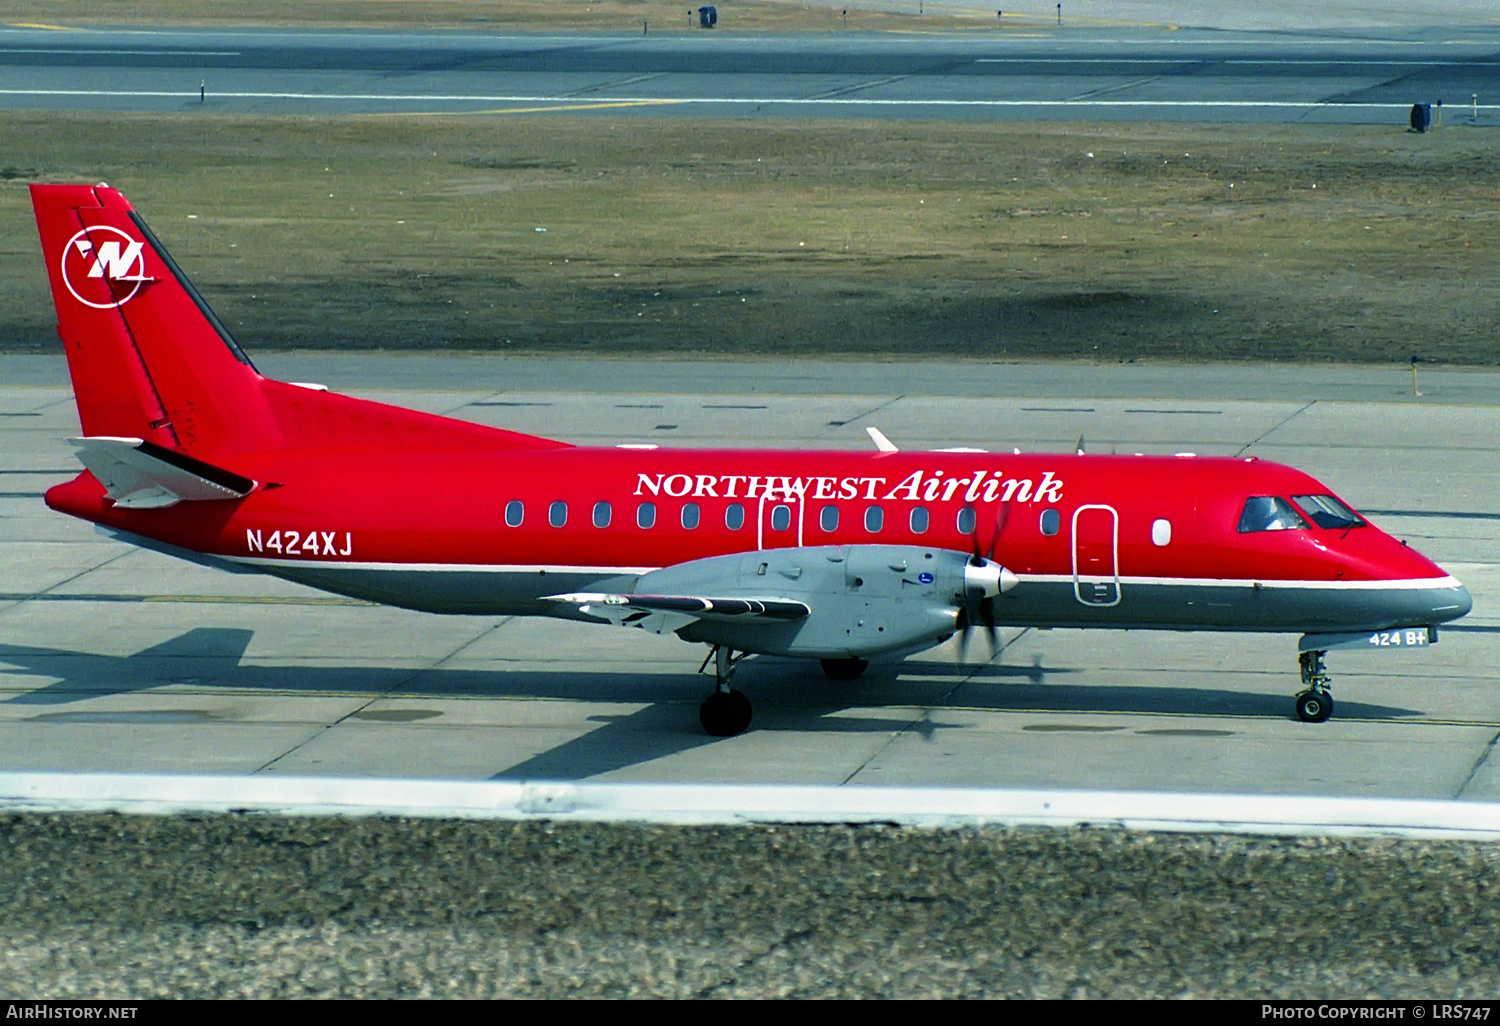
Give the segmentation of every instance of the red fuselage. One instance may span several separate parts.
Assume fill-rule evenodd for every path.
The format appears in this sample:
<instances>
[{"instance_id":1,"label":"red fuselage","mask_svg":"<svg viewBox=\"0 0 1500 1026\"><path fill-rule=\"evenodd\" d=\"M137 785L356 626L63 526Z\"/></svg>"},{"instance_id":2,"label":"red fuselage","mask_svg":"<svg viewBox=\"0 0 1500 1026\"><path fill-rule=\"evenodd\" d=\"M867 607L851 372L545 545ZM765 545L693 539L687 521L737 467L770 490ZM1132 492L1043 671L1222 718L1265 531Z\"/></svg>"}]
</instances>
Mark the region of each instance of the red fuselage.
<instances>
[{"instance_id":1,"label":"red fuselage","mask_svg":"<svg viewBox=\"0 0 1500 1026\"><path fill-rule=\"evenodd\" d=\"M990 553L1024 584L1061 583L1074 593L1072 604L1046 604L1055 625L1140 625L1294 630L1359 629L1444 621L1468 610L1456 581L1425 557L1371 525L1250 532L1237 529L1248 497L1326 495L1329 489L1299 470L1255 459L1084 455L556 448L484 452L465 446L455 451L321 450L252 454L235 465L262 485L238 503L184 504L160 510L115 509L88 475L50 491L47 502L60 510L163 542L340 590L429 609L520 613L537 612L536 598L560 590L559 574L571 589L713 556L794 547L880 544ZM1143 607L1162 588L1217 590L1317 592L1320 609L1308 612L1274 609L1231 624L1218 610L1186 600ZM486 602L465 591L448 606L427 587L367 589L360 570L407 571L411 576L489 570L511 579ZM1088 602L1087 582L1110 583L1108 601ZM1008 622L1029 623L1023 586Z\"/></svg>"}]
</instances>

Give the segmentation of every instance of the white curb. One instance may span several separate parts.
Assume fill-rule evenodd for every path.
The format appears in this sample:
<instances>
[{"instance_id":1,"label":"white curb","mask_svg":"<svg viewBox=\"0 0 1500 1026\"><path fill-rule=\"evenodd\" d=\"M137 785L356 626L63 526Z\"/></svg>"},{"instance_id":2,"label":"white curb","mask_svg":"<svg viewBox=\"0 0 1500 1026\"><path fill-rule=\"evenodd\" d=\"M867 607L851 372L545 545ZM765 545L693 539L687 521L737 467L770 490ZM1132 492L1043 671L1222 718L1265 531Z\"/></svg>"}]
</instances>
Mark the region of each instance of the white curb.
<instances>
[{"instance_id":1,"label":"white curb","mask_svg":"<svg viewBox=\"0 0 1500 1026\"><path fill-rule=\"evenodd\" d=\"M130 774L0 773L0 812L117 812L134 814L243 813L296 816L359 816L648 823L692 825L836 823L948 828L983 826L1113 827L1135 830L1293 835L1383 836L1500 840L1500 803L1451 801L1130 792L735 785L672 785Z\"/></svg>"}]
</instances>

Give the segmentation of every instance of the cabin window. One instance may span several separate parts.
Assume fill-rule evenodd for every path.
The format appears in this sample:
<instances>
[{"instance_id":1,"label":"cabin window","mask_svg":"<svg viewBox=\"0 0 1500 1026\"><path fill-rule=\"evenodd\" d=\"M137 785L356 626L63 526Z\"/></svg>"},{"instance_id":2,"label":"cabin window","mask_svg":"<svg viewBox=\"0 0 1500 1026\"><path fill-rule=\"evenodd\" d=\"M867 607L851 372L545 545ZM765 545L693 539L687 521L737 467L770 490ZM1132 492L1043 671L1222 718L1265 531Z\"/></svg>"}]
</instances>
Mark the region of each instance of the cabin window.
<instances>
[{"instance_id":1,"label":"cabin window","mask_svg":"<svg viewBox=\"0 0 1500 1026\"><path fill-rule=\"evenodd\" d=\"M607 501L601 501L596 503L593 509L592 519L593 525L597 528L604 528L608 527L611 521L612 513L611 504Z\"/></svg>"},{"instance_id":2,"label":"cabin window","mask_svg":"<svg viewBox=\"0 0 1500 1026\"><path fill-rule=\"evenodd\" d=\"M1360 516L1338 499L1330 495L1293 495L1292 500L1319 528L1342 529L1363 526L1365 522Z\"/></svg>"},{"instance_id":3,"label":"cabin window","mask_svg":"<svg viewBox=\"0 0 1500 1026\"><path fill-rule=\"evenodd\" d=\"M865 509L864 522L866 531L870 533L878 533L883 528L883 509L878 506L872 506Z\"/></svg>"},{"instance_id":4,"label":"cabin window","mask_svg":"<svg viewBox=\"0 0 1500 1026\"><path fill-rule=\"evenodd\" d=\"M1060 512L1054 508L1049 508L1042 511L1040 518L1040 529L1042 534L1049 537L1057 535L1060 530L1061 521Z\"/></svg>"},{"instance_id":5,"label":"cabin window","mask_svg":"<svg viewBox=\"0 0 1500 1026\"><path fill-rule=\"evenodd\" d=\"M1267 531L1306 529L1309 525L1286 499L1270 496L1258 496L1247 499L1238 526L1238 532L1249 533Z\"/></svg>"},{"instance_id":6,"label":"cabin window","mask_svg":"<svg viewBox=\"0 0 1500 1026\"><path fill-rule=\"evenodd\" d=\"M791 512L789 506L782 504L778 504L772 509L771 524L774 531L785 531L790 527L791 519Z\"/></svg>"},{"instance_id":7,"label":"cabin window","mask_svg":"<svg viewBox=\"0 0 1500 1026\"><path fill-rule=\"evenodd\" d=\"M566 524L568 512L566 501L558 500L550 504L548 519L551 526L555 528L561 528Z\"/></svg>"},{"instance_id":8,"label":"cabin window","mask_svg":"<svg viewBox=\"0 0 1500 1026\"><path fill-rule=\"evenodd\" d=\"M691 530L698 528L700 521L700 507L695 503L687 503L682 507L680 521L683 528Z\"/></svg>"},{"instance_id":9,"label":"cabin window","mask_svg":"<svg viewBox=\"0 0 1500 1026\"><path fill-rule=\"evenodd\" d=\"M835 532L838 527L840 516L838 507L830 505L822 508L819 515L819 522L821 529L825 532Z\"/></svg>"},{"instance_id":10,"label":"cabin window","mask_svg":"<svg viewBox=\"0 0 1500 1026\"><path fill-rule=\"evenodd\" d=\"M910 531L915 534L921 534L927 532L929 525L929 512L927 508L922 506L912 508L909 519Z\"/></svg>"},{"instance_id":11,"label":"cabin window","mask_svg":"<svg viewBox=\"0 0 1500 1026\"><path fill-rule=\"evenodd\" d=\"M977 526L977 511L972 507L964 507L957 513L957 529L960 534L974 534Z\"/></svg>"},{"instance_id":12,"label":"cabin window","mask_svg":"<svg viewBox=\"0 0 1500 1026\"><path fill-rule=\"evenodd\" d=\"M1163 519L1157 519L1152 523L1151 536L1153 544L1159 547L1163 547L1169 544L1171 540L1172 529L1170 521Z\"/></svg>"},{"instance_id":13,"label":"cabin window","mask_svg":"<svg viewBox=\"0 0 1500 1026\"><path fill-rule=\"evenodd\" d=\"M524 504L519 500L512 500L506 505L505 512L505 521L506 525L513 528L521 526L524 518Z\"/></svg>"},{"instance_id":14,"label":"cabin window","mask_svg":"<svg viewBox=\"0 0 1500 1026\"><path fill-rule=\"evenodd\" d=\"M648 502L643 502L638 506L636 519L638 527L644 529L648 529L653 527L656 521L656 508L654 503Z\"/></svg>"},{"instance_id":15,"label":"cabin window","mask_svg":"<svg viewBox=\"0 0 1500 1026\"><path fill-rule=\"evenodd\" d=\"M743 528L745 521L745 507L739 503L731 503L725 510L725 526L730 530L739 530Z\"/></svg>"}]
</instances>

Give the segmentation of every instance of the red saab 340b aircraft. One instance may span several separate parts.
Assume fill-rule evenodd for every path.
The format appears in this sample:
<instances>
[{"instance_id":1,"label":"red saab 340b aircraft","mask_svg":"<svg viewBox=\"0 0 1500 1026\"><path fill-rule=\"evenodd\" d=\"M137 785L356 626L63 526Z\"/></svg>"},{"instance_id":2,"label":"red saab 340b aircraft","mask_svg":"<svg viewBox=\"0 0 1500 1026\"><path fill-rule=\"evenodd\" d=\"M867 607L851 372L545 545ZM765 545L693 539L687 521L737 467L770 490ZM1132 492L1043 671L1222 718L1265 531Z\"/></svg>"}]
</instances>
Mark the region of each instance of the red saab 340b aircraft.
<instances>
[{"instance_id":1,"label":"red saab 340b aircraft","mask_svg":"<svg viewBox=\"0 0 1500 1026\"><path fill-rule=\"evenodd\" d=\"M1328 649L1424 646L1436 641L1436 626L1470 611L1469 592L1443 569L1370 524L1310 475L1260 459L898 451L874 431L878 452L585 448L263 378L123 195L105 186L32 185L32 196L84 436L73 441L85 472L47 491L47 505L135 543L226 569L262 572L340 594L431 612L548 616L638 628L709 646L718 684L700 708L705 730L726 737L749 726L750 702L729 683L738 660L755 653L818 658L831 678L854 678L874 655L920 651L977 627L1016 626L1302 633L1296 716L1319 723L1333 710L1324 659Z\"/></svg>"}]
</instances>

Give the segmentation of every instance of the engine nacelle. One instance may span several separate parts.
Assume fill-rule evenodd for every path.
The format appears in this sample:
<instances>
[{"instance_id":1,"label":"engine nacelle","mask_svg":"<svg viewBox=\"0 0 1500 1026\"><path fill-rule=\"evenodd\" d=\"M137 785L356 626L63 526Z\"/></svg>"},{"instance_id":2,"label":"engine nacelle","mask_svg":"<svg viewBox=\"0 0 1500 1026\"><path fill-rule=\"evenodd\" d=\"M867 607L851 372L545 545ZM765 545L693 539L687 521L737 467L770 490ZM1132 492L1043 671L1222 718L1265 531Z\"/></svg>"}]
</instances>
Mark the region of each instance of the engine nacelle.
<instances>
[{"instance_id":1,"label":"engine nacelle","mask_svg":"<svg viewBox=\"0 0 1500 1026\"><path fill-rule=\"evenodd\" d=\"M968 587L975 586L975 572L984 574L986 598L999 593L1014 576L992 563L972 568L965 553L917 546L857 545L774 549L708 558L670 567L641 576L634 589L637 594L726 596L794 599L805 603L812 612L800 620L777 622L754 620L735 622L699 620L676 631L684 640L724 645L747 652L821 658L849 658L930 647L954 634Z\"/></svg>"}]
</instances>

